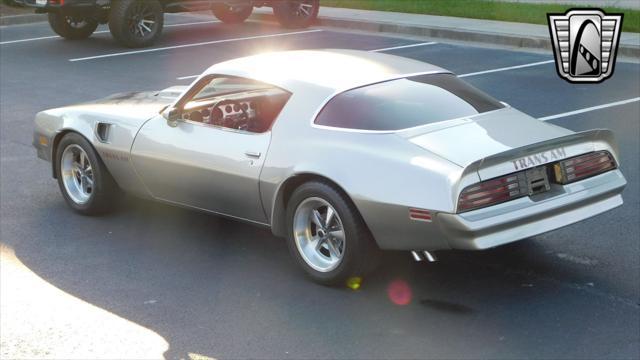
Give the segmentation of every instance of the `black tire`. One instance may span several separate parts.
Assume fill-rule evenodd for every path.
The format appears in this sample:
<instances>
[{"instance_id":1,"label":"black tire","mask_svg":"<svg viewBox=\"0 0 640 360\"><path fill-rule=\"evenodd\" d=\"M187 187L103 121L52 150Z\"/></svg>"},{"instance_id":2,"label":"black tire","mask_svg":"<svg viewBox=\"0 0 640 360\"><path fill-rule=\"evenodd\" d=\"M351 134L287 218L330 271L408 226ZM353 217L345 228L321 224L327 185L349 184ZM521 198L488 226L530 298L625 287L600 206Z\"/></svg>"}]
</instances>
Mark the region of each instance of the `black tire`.
<instances>
[{"instance_id":1,"label":"black tire","mask_svg":"<svg viewBox=\"0 0 640 360\"><path fill-rule=\"evenodd\" d=\"M151 46L161 34L163 26L163 8L158 0L116 0L112 2L109 18L109 28L114 39L124 46L134 48Z\"/></svg>"},{"instance_id":2,"label":"black tire","mask_svg":"<svg viewBox=\"0 0 640 360\"><path fill-rule=\"evenodd\" d=\"M236 24L244 22L252 13L254 7L250 5L244 6L232 6L222 3L217 3L212 6L212 11L216 18L227 24Z\"/></svg>"},{"instance_id":3,"label":"black tire","mask_svg":"<svg viewBox=\"0 0 640 360\"><path fill-rule=\"evenodd\" d=\"M57 146L54 161L56 161L55 165L56 175L61 192L67 203L74 211L84 215L93 215L105 213L112 210L120 197L121 191L90 143L85 138L74 132L64 135ZM93 179L93 184L89 198L86 202L80 203L74 200L65 186L62 162L63 152L69 147L78 146L86 153L91 167L91 176Z\"/></svg>"},{"instance_id":4,"label":"black tire","mask_svg":"<svg viewBox=\"0 0 640 360\"><path fill-rule=\"evenodd\" d=\"M377 265L380 252L369 230L352 202L342 191L327 183L318 181L313 181L302 184L292 194L288 202L286 214L287 218L287 239L289 251L299 265L313 281L323 285L347 285L352 278L362 278L373 270ZM334 269L326 272L319 271L310 266L304 259L297 247L294 232L294 217L297 209L306 199L319 198L329 203L338 215L341 221L345 237L343 254L342 259Z\"/></svg>"},{"instance_id":5,"label":"black tire","mask_svg":"<svg viewBox=\"0 0 640 360\"><path fill-rule=\"evenodd\" d=\"M320 5L319 0L284 0L282 1L278 1L273 4L273 9L275 17L282 26L289 28L304 28L308 27L314 23L318 15Z\"/></svg>"},{"instance_id":6,"label":"black tire","mask_svg":"<svg viewBox=\"0 0 640 360\"><path fill-rule=\"evenodd\" d=\"M90 19L76 16L64 15L61 13L48 13L48 19L50 26L54 32L65 39L74 40L85 39L92 35L99 23L94 19Z\"/></svg>"}]
</instances>

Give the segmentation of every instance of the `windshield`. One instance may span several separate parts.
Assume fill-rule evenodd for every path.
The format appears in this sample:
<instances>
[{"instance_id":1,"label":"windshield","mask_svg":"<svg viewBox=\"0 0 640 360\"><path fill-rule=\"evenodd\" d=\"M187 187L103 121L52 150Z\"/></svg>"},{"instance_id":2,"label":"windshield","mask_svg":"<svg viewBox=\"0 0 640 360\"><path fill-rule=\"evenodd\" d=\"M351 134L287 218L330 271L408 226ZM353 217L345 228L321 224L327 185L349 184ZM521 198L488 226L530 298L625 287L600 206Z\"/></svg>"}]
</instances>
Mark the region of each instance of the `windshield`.
<instances>
[{"instance_id":1,"label":"windshield","mask_svg":"<svg viewBox=\"0 0 640 360\"><path fill-rule=\"evenodd\" d=\"M198 92L191 100L200 100L233 93L251 91L269 88L269 86L252 80L236 77L217 77L213 79Z\"/></svg>"},{"instance_id":2,"label":"windshield","mask_svg":"<svg viewBox=\"0 0 640 360\"><path fill-rule=\"evenodd\" d=\"M388 131L397 130L463 117L470 116L505 107L500 102L468 84L451 74L429 74L379 83L355 89L339 94L328 103L318 116L315 123L321 125L352 129Z\"/></svg>"}]
</instances>

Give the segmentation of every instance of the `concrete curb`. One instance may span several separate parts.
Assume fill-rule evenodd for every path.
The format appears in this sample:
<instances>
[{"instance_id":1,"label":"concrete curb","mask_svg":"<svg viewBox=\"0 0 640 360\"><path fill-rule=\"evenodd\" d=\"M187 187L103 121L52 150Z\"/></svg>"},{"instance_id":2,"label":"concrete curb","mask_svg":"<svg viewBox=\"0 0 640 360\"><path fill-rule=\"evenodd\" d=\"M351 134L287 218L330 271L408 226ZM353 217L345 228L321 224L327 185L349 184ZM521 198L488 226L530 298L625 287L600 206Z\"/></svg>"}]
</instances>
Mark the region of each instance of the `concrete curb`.
<instances>
[{"instance_id":1,"label":"concrete curb","mask_svg":"<svg viewBox=\"0 0 640 360\"><path fill-rule=\"evenodd\" d=\"M552 45L549 37L515 35L467 30L458 28L451 28L435 26L427 26L386 22L380 22L356 20L319 16L317 25L332 27L372 32L376 32L447 39L459 41L466 41L490 44L523 48L543 49L552 50ZM618 55L636 58L640 58L640 46L619 44ZM253 19L265 21L276 21L272 14L257 13L252 16Z\"/></svg>"},{"instance_id":2,"label":"concrete curb","mask_svg":"<svg viewBox=\"0 0 640 360\"><path fill-rule=\"evenodd\" d=\"M0 16L0 26L23 24L39 22L43 22L47 21L47 14L25 14L23 15L16 15Z\"/></svg>"},{"instance_id":3,"label":"concrete curb","mask_svg":"<svg viewBox=\"0 0 640 360\"><path fill-rule=\"evenodd\" d=\"M338 18L325 16L319 16L317 25L332 27L372 32L376 32L447 39L459 41L466 41L523 48L544 49L551 50L551 40L547 37L514 35L501 33L483 32L458 28L397 23ZM47 21L47 14L26 14L24 15L13 15L0 17L0 26L23 24ZM636 58L640 58L640 46L628 44L619 44L618 55ZM275 18L271 13L257 12L252 15L252 19L264 21L274 22Z\"/></svg>"}]
</instances>

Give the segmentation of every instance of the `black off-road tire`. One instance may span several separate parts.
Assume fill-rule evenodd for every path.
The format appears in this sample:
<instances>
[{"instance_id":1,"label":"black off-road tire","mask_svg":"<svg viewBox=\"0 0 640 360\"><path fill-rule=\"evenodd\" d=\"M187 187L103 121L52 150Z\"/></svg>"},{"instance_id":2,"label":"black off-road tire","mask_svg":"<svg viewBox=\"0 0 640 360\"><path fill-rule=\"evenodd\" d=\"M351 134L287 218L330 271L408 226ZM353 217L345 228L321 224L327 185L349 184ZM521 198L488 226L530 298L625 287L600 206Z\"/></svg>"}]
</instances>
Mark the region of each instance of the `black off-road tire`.
<instances>
[{"instance_id":1,"label":"black off-road tire","mask_svg":"<svg viewBox=\"0 0 640 360\"><path fill-rule=\"evenodd\" d=\"M273 5L273 11L276 18L281 25L288 28L306 28L313 24L316 20L318 15L320 4L320 0L284 0L282 1L276 1ZM300 6L302 5L306 6L307 12L300 11Z\"/></svg>"},{"instance_id":2,"label":"black off-road tire","mask_svg":"<svg viewBox=\"0 0 640 360\"><path fill-rule=\"evenodd\" d=\"M54 13L48 13L48 21L53 31L60 36L69 40L76 40L85 39L92 35L95 31L99 23L94 19L82 18L75 16L64 15L61 13L56 12Z\"/></svg>"},{"instance_id":3,"label":"black off-road tire","mask_svg":"<svg viewBox=\"0 0 640 360\"><path fill-rule=\"evenodd\" d=\"M289 251L299 265L313 281L323 285L338 286L348 285L350 280L356 278L362 278L374 270L379 263L380 251L370 232L352 201L339 189L332 185L321 181L311 181L301 185L293 192L288 202L286 214L287 220L287 239ZM295 211L304 200L315 197L322 199L327 202L334 208L341 220L345 236L345 247L342 260L336 268L328 272L322 272L314 269L305 262L296 245L293 226Z\"/></svg>"},{"instance_id":4,"label":"black off-road tire","mask_svg":"<svg viewBox=\"0 0 640 360\"><path fill-rule=\"evenodd\" d=\"M212 11L216 18L225 23L230 24L238 24L243 22L251 15L254 7L250 5L246 6L240 6L232 7L226 4L222 3L217 3L212 6Z\"/></svg>"},{"instance_id":5,"label":"black off-road tire","mask_svg":"<svg viewBox=\"0 0 640 360\"><path fill-rule=\"evenodd\" d=\"M113 0L109 16L109 28L112 35L120 44L131 48L146 47L152 45L162 33L164 17L163 7L158 0ZM135 19L139 13L148 14L148 19L154 20L153 27L148 24L152 31L148 33L139 34Z\"/></svg>"},{"instance_id":6,"label":"black off-road tire","mask_svg":"<svg viewBox=\"0 0 640 360\"><path fill-rule=\"evenodd\" d=\"M68 205L75 211L84 215L95 215L107 213L113 210L118 201L121 197L122 193L117 184L92 146L84 137L77 133L71 132L64 135L58 144L54 156L56 177L62 194ZM93 184L92 194L87 202L80 204L73 200L67 191L64 184L61 162L63 151L71 145L77 145L85 152L88 157L92 168Z\"/></svg>"}]
</instances>

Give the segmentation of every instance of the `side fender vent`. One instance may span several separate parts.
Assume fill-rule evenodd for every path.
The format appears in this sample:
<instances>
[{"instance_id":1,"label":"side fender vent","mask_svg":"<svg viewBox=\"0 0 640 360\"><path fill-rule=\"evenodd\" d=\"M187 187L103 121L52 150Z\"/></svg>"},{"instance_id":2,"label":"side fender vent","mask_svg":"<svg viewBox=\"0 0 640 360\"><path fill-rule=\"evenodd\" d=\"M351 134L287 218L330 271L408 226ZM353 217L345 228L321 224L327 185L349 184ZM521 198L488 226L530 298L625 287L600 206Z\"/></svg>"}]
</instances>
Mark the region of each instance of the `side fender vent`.
<instances>
[{"instance_id":1,"label":"side fender vent","mask_svg":"<svg viewBox=\"0 0 640 360\"><path fill-rule=\"evenodd\" d=\"M109 142L109 138L111 127L114 125L107 123L98 123L96 127L96 135L99 141L104 143L108 143Z\"/></svg>"}]
</instances>

